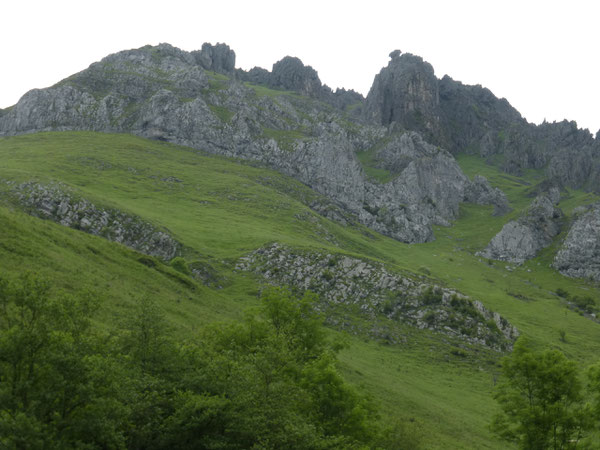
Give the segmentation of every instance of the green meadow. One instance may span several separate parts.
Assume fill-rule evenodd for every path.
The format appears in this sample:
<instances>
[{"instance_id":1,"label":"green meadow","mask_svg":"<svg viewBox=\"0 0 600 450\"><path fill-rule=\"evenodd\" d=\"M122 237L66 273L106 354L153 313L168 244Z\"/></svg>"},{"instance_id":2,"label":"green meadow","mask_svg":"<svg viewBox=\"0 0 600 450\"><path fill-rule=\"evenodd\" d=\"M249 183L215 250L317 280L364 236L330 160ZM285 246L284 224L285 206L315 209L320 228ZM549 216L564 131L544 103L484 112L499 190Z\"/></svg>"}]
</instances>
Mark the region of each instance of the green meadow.
<instances>
[{"instance_id":1,"label":"green meadow","mask_svg":"<svg viewBox=\"0 0 600 450\"><path fill-rule=\"evenodd\" d=\"M133 310L137 298L153 298L163 310L176 335L183 339L194 335L210 323L237 320L259 303L257 295L263 283L257 276L235 270L236 259L273 241L295 247L342 253L384 262L393 270L424 276L465 293L503 316L541 348L557 348L584 367L598 360L600 352L600 325L572 308L555 293L559 288L577 296L592 296L598 306L598 287L591 282L566 278L551 268L556 244L522 266L487 260L476 255L503 226L526 209L543 174L531 170L522 177L509 176L475 156L459 155L458 162L469 177L480 174L506 193L513 210L503 218L493 217L491 207L462 204L459 219L450 227L436 227L435 241L424 244L403 244L357 225L345 227L315 214L307 205L320 196L302 184L271 170L244 162L212 156L184 147L126 135L85 132L49 132L0 139L0 272L12 278L25 271L33 271L51 280L56 289L74 293L90 291L102 302L93 324L103 330L116 329ZM418 436L424 448L507 449L487 428L497 407L491 396L499 375L502 354L472 347L459 351L441 335L399 324L406 342L393 346L358 335L347 335L332 329L331 335L347 342L340 355L342 374L374 399L384 422L401 422L407 435ZM43 184L58 182L99 206L115 208L138 216L169 233L183 245L183 256L189 264L198 264L213 273L215 281L208 286L168 265L115 243L27 215L16 206L9 192L14 184L33 180ZM574 208L598 200L593 194L568 190L560 204L568 224ZM385 174L372 172L371 177L385 181ZM360 155L366 162L370 155Z\"/></svg>"}]
</instances>

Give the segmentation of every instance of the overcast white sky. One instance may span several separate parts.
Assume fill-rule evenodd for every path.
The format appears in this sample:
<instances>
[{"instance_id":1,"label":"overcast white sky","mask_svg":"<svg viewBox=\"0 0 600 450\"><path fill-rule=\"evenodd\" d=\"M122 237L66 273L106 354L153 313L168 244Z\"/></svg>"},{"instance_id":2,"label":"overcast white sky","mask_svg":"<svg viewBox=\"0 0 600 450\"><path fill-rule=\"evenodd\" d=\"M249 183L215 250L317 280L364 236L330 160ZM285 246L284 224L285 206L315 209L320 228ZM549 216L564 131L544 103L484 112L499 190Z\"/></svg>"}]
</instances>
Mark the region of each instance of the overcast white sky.
<instances>
[{"instance_id":1,"label":"overcast white sky","mask_svg":"<svg viewBox=\"0 0 600 450\"><path fill-rule=\"evenodd\" d=\"M600 41L600 3L595 0L569 0L435 1L419 0L401 1L305 0L301 1L241 0L182 1L126 0L4 0L1 8L0 25L0 108L12 105L29 89L49 86L109 54L125 49L166 42L186 50L199 49L204 42L225 42L237 52L236 66L244 69L259 66L271 69L272 64L286 55L296 56L317 70L322 81L332 87L354 89L366 95L374 77L389 60L388 55L394 48L419 55L432 64L439 78L446 74L467 84L482 84L499 97L504 97L531 122L573 120L594 133L600 129L600 62L598 45Z\"/></svg>"}]
</instances>

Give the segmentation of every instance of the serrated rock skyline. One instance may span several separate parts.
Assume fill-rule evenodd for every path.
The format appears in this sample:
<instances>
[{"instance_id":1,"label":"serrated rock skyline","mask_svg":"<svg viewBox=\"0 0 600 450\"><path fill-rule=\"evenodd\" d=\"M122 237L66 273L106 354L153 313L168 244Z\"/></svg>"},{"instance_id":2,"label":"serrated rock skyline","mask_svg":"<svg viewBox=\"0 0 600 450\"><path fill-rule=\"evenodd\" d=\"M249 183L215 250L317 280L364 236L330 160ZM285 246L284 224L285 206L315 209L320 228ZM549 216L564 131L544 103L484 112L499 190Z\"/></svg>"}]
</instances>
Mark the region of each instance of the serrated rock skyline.
<instances>
[{"instance_id":1,"label":"serrated rock skyline","mask_svg":"<svg viewBox=\"0 0 600 450\"><path fill-rule=\"evenodd\" d=\"M291 56L274 63L272 71L257 68L247 71L235 68L235 52L224 44L204 44L199 51L186 52L167 44L117 52L49 88L31 90L14 107L0 111L0 136L52 130L85 130L132 133L139 136L172 142L215 154L258 162L300 180L355 216L364 225L403 242L416 243L434 240L432 225L449 226L457 218L461 201L494 205L496 215L511 209L503 193L495 191L480 178L472 181L466 177L452 156L462 151L479 156L491 163L498 161L502 171L517 175L528 169L543 169L549 185L600 192L600 141L571 122L531 125L504 99L498 99L485 87L464 85L446 76L438 80L431 65L418 56L393 51L389 63L376 77L366 98L352 91L330 89L321 83L316 70ZM381 180L368 173L358 155L369 157L373 168L388 175Z\"/></svg>"}]
</instances>

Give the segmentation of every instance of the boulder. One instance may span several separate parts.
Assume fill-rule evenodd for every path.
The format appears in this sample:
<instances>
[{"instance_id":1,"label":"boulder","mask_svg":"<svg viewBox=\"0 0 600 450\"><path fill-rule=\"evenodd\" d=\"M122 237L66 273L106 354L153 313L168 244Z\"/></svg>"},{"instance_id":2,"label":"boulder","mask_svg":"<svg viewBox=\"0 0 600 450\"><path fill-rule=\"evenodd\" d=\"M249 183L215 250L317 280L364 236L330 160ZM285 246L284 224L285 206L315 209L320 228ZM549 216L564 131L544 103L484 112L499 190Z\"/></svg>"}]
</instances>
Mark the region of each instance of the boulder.
<instances>
[{"instance_id":1,"label":"boulder","mask_svg":"<svg viewBox=\"0 0 600 450\"><path fill-rule=\"evenodd\" d=\"M364 119L386 126L396 122L406 129L422 132L426 136L439 134L439 96L438 81L434 74L433 67L420 57L407 53L403 54L399 51L395 51L390 54L391 60L387 67L383 68L375 78L372 86L367 96L364 111Z\"/></svg>"},{"instance_id":2,"label":"boulder","mask_svg":"<svg viewBox=\"0 0 600 450\"><path fill-rule=\"evenodd\" d=\"M201 50L190 52L196 61L202 68L223 74L233 74L235 70L235 61L236 57L235 53L228 45L221 43L214 45L205 42L202 46Z\"/></svg>"},{"instance_id":3,"label":"boulder","mask_svg":"<svg viewBox=\"0 0 600 450\"><path fill-rule=\"evenodd\" d=\"M521 264L526 260L535 257L540 250L550 245L555 237L560 233L562 225L562 211L555 206L561 197L557 189L553 188L547 193L537 196L533 201L526 212L517 220L508 222L497 235L493 238L485 249L477 254L486 258L511 262L517 264Z\"/></svg>"},{"instance_id":4,"label":"boulder","mask_svg":"<svg viewBox=\"0 0 600 450\"><path fill-rule=\"evenodd\" d=\"M498 188L493 188L491 186L486 178L480 175L476 175L465 190L464 201L481 205L494 205L493 216L500 216L507 213L511 210L506 195Z\"/></svg>"},{"instance_id":5,"label":"boulder","mask_svg":"<svg viewBox=\"0 0 600 450\"><path fill-rule=\"evenodd\" d=\"M305 66L299 58L288 56L275 63L272 70L269 83L271 87L295 91L308 96L318 97L321 91L322 85L317 73L311 66Z\"/></svg>"},{"instance_id":6,"label":"boulder","mask_svg":"<svg viewBox=\"0 0 600 450\"><path fill-rule=\"evenodd\" d=\"M596 281L600 281L600 204L596 204L588 209L581 212L572 225L564 241L556 255L552 266L565 275L570 277L591 279Z\"/></svg>"}]
</instances>

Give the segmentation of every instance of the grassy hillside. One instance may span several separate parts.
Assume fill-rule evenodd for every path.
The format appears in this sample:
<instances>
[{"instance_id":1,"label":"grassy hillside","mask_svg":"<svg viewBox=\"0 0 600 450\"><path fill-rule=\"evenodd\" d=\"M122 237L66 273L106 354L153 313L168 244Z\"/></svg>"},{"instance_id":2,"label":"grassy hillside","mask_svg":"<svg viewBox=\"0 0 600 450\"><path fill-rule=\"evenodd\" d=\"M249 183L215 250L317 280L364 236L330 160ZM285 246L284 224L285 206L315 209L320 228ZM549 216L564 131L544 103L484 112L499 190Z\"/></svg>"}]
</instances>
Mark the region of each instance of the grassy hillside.
<instances>
[{"instance_id":1,"label":"grassy hillside","mask_svg":"<svg viewBox=\"0 0 600 450\"><path fill-rule=\"evenodd\" d=\"M235 260L253 250L274 241L294 246L368 257L387 263L391 268L428 276L468 294L504 316L540 346L560 349L583 366L593 362L600 353L600 325L570 309L554 293L559 287L575 295L590 295L598 299L598 289L588 283L565 278L549 267L554 249L550 248L521 267L487 261L475 256L507 221L515 217L532 200L528 196L540 175L532 171L522 178L507 176L472 156L459 157L459 163L467 175L481 174L506 192L514 210L504 218L493 218L490 207L462 204L461 217L452 228L437 228L434 243L405 245L357 226L345 228L314 213L305 205L318 195L302 184L270 170L230 160L204 155L186 148L129 136L76 132L27 135L0 139L0 194L4 199L0 208L0 270L9 276L30 269L51 278L57 287L74 292L93 290L103 302L97 317L97 326L110 329L131 313L135 298L146 296L158 300L179 336L191 335L210 322L240 318L244 310L255 305L262 280L235 270ZM480 350L460 351L440 335L404 327L405 344L384 345L360 336L346 336L349 345L341 354L345 376L374 396L386 420L406 422L408 432L421 435L425 448L507 448L493 437L486 427L496 407L490 395L499 371L499 354ZM21 182L35 180L44 183L59 181L96 204L126 211L169 231L184 247L183 255L189 263L199 264L211 271L217 281L209 287L156 260L150 265L139 253L97 237L28 216L8 202L9 181ZM567 215L577 205L595 200L589 194L573 191L560 203ZM565 332L566 342L561 341L559 329Z\"/></svg>"}]
</instances>

